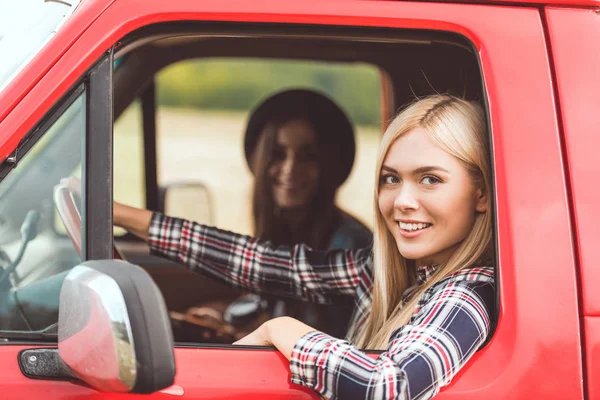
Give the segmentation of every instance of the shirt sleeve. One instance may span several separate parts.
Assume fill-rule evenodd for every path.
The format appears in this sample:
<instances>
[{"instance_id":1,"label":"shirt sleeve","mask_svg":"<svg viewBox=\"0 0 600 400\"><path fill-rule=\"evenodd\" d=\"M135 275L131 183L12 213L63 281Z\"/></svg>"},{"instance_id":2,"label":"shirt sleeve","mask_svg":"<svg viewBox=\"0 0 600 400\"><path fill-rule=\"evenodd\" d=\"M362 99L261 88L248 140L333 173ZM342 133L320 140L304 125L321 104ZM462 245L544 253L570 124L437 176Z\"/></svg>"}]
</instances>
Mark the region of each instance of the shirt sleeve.
<instances>
[{"instance_id":1,"label":"shirt sleeve","mask_svg":"<svg viewBox=\"0 0 600 400\"><path fill-rule=\"evenodd\" d=\"M474 282L456 282L438 291L415 315L410 323L394 332L385 351L376 358L371 357L346 341L337 339L317 331L309 332L298 340L290 357L291 382L312 388L328 399L430 399L444 386L448 385L454 376L485 341L490 331L490 319L494 296L493 284Z\"/></svg>"},{"instance_id":2,"label":"shirt sleeve","mask_svg":"<svg viewBox=\"0 0 600 400\"><path fill-rule=\"evenodd\" d=\"M324 304L336 303L349 296L353 296L365 271L371 264L370 258L372 253L370 248L355 250L333 250L325 252L312 251L307 245L285 246L274 246L271 242L233 233L193 222L154 213L150 222L148 244L152 253L186 265L190 270L203 273L223 282L247 289L298 298Z\"/></svg>"}]
</instances>

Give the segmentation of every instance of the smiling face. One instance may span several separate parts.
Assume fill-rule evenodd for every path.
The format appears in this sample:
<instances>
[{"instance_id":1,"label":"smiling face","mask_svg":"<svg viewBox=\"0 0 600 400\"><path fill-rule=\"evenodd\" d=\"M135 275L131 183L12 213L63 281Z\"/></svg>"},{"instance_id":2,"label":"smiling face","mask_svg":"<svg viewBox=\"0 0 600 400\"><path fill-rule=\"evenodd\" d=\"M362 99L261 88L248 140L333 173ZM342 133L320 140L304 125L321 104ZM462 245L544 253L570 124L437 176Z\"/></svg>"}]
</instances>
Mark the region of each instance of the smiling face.
<instances>
[{"instance_id":1,"label":"smiling face","mask_svg":"<svg viewBox=\"0 0 600 400\"><path fill-rule=\"evenodd\" d=\"M286 209L307 207L317 191L319 176L318 153L316 135L311 125L303 120L296 119L283 124L277 132L275 146L272 161L268 168L268 174L271 184L273 198L276 205L282 209Z\"/></svg>"},{"instance_id":2,"label":"smiling face","mask_svg":"<svg viewBox=\"0 0 600 400\"><path fill-rule=\"evenodd\" d=\"M421 128L415 128L399 137L390 147L384 159L379 182L378 206L388 228L395 240L398 249L403 258L416 260L418 265L438 264L447 260L472 229L477 213L486 211L486 201L480 189L476 188L468 170L459 160L431 142Z\"/></svg>"}]
</instances>

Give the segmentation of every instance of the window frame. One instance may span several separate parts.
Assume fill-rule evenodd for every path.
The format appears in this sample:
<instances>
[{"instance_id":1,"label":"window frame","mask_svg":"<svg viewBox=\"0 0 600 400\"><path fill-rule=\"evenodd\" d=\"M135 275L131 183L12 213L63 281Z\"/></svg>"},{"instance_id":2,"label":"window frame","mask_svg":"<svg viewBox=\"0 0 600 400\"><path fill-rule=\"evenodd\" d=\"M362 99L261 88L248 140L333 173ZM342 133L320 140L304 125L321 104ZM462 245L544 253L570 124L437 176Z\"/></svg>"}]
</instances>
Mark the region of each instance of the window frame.
<instances>
[{"instance_id":1,"label":"window frame","mask_svg":"<svg viewBox=\"0 0 600 400\"><path fill-rule=\"evenodd\" d=\"M112 83L113 69L113 52L111 48L89 72L87 103L85 153L85 162L82 172L85 182L82 193L85 204L82 214L83 234L82 260L90 260L109 259L113 258L113 193L112 189L113 171L113 91Z\"/></svg>"},{"instance_id":2,"label":"window frame","mask_svg":"<svg viewBox=\"0 0 600 400\"><path fill-rule=\"evenodd\" d=\"M145 43L155 38L175 37L189 35L255 35L259 38L293 38L297 36L305 38L315 38L322 36L345 40L394 41L400 43L410 41L420 42L426 38L438 40L443 43L451 40L454 45L470 50L477 65L478 80L481 84L481 103L484 108L487 135L490 142L490 175L496 177L496 171L488 88L488 83L483 74L482 56L472 38L451 29L441 30L406 28L392 28L357 26L345 26L266 23L210 22L186 21L177 23L164 22L146 25L125 35L114 48L118 57L126 57L135 51L136 43ZM201 56L174 58L153 73L151 80L137 98L142 100L144 156L145 168L151 163L152 169L145 169L146 189L146 203L148 209L162 212L157 202L156 208L151 208L149 204L154 204L158 192L156 127L157 111L156 77L161 71L170 66L196 58L231 57L230 55L218 55L210 54ZM398 79L385 63L361 59L362 61L380 69L382 90L381 94L382 136L389 120L384 117L393 116L403 104L397 101L401 91L393 85ZM492 237L494 252L494 264L498 283L500 283L499 260L500 249L498 233L497 198L493 195L491 199L492 215ZM486 347L494 337L497 328L501 305L501 292L497 287L495 293L495 315L491 322L490 333L481 348ZM227 344L197 342L193 343L178 343L175 347L206 348L215 348L227 350L236 350L234 346ZM119 241L139 241L136 237L128 233L119 238ZM272 347L252 346L246 349L272 349ZM492 183L493 194L498 190L495 179ZM377 355L382 351L368 351ZM148 141L148 131L153 137ZM281 57L282 60L291 58Z\"/></svg>"},{"instance_id":3,"label":"window frame","mask_svg":"<svg viewBox=\"0 0 600 400\"><path fill-rule=\"evenodd\" d=\"M82 179L85 183L82 188L82 198L84 202L82 213L82 261L113 258L112 213L112 133L113 129L112 118L113 109L112 98L112 49L97 61L66 93L23 138L8 158L0 164L0 182L4 179L19 163L52 126L81 95L85 95L85 130L82 142ZM26 343L43 342L56 343L58 338L52 324L42 331L3 331L0 336L11 343L18 342ZM100 200L92 202L92 198Z\"/></svg>"}]
</instances>

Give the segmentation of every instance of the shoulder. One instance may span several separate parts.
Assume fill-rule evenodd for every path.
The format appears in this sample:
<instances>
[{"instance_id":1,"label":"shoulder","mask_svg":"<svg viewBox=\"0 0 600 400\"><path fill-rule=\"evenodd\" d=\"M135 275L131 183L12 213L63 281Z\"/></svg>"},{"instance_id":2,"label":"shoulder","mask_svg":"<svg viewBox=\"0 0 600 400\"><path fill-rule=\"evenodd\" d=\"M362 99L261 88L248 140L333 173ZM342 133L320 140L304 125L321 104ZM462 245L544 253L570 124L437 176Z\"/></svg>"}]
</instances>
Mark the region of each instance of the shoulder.
<instances>
[{"instance_id":1,"label":"shoulder","mask_svg":"<svg viewBox=\"0 0 600 400\"><path fill-rule=\"evenodd\" d=\"M447 281L448 283L453 282L463 282L466 284L470 284L485 283L494 284L495 280L495 268L488 266L477 266L475 267L464 268L450 275L441 281Z\"/></svg>"},{"instance_id":2,"label":"shoulder","mask_svg":"<svg viewBox=\"0 0 600 400\"><path fill-rule=\"evenodd\" d=\"M369 247L372 243L372 233L370 229L356 218L345 212L340 210L340 221L333 233L330 241L329 248L350 248Z\"/></svg>"},{"instance_id":3,"label":"shoulder","mask_svg":"<svg viewBox=\"0 0 600 400\"><path fill-rule=\"evenodd\" d=\"M483 307L487 314L491 314L495 300L495 271L493 267L481 266L462 269L442 279L427 290L422 299L422 304L432 303L433 304L442 303L451 305L451 306L471 304L477 304Z\"/></svg>"}]
</instances>

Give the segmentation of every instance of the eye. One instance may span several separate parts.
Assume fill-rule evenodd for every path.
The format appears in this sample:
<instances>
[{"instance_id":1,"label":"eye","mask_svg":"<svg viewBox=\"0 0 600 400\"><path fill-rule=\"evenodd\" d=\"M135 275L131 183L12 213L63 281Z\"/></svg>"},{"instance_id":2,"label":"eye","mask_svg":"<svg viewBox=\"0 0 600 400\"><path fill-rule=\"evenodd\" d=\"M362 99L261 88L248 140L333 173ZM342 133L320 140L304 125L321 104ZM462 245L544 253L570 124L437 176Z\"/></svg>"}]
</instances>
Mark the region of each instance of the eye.
<instances>
[{"instance_id":1,"label":"eye","mask_svg":"<svg viewBox=\"0 0 600 400\"><path fill-rule=\"evenodd\" d=\"M396 176L392 174L385 174L381 176L380 179L381 184L395 184L400 182L399 178Z\"/></svg>"},{"instance_id":2,"label":"eye","mask_svg":"<svg viewBox=\"0 0 600 400\"><path fill-rule=\"evenodd\" d=\"M309 148L310 149L305 149L299 152L298 157L298 161L301 162L312 162L317 161L318 157L317 151L315 149Z\"/></svg>"},{"instance_id":3,"label":"eye","mask_svg":"<svg viewBox=\"0 0 600 400\"><path fill-rule=\"evenodd\" d=\"M423 177L422 176L421 183L425 185L430 186L438 184L442 182L439 178L432 175L427 175Z\"/></svg>"},{"instance_id":4,"label":"eye","mask_svg":"<svg viewBox=\"0 0 600 400\"><path fill-rule=\"evenodd\" d=\"M284 150L282 148L278 147L274 149L273 153L273 157L272 157L274 162L277 162L285 160L286 156L286 154Z\"/></svg>"}]
</instances>

